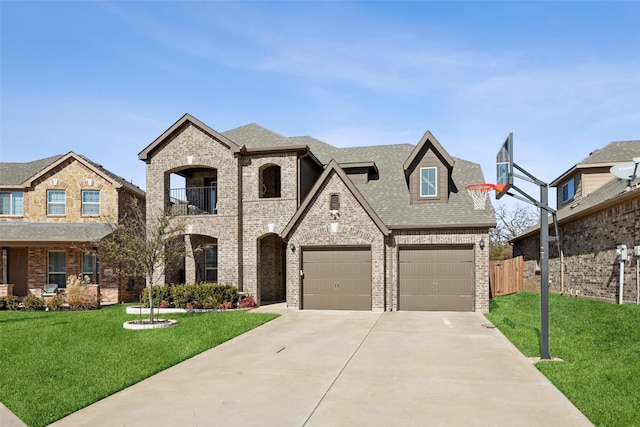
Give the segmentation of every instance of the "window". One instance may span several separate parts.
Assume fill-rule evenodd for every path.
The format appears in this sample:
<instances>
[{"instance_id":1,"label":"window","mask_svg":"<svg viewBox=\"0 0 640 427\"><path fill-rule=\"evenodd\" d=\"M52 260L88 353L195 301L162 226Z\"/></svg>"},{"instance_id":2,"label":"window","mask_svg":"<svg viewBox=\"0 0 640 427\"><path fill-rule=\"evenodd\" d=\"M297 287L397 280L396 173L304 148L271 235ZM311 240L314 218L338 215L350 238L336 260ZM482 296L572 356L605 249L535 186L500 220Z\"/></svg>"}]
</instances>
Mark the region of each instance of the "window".
<instances>
[{"instance_id":1,"label":"window","mask_svg":"<svg viewBox=\"0 0 640 427\"><path fill-rule=\"evenodd\" d=\"M275 165L271 165L262 170L261 175L261 179L260 198L277 198L281 197L281 170L280 166Z\"/></svg>"},{"instance_id":2,"label":"window","mask_svg":"<svg viewBox=\"0 0 640 427\"><path fill-rule=\"evenodd\" d=\"M48 283L57 284L59 288L66 288L66 251L50 251L48 255Z\"/></svg>"},{"instance_id":3,"label":"window","mask_svg":"<svg viewBox=\"0 0 640 427\"><path fill-rule=\"evenodd\" d=\"M15 216L23 216L23 192L0 192L0 215Z\"/></svg>"},{"instance_id":4,"label":"window","mask_svg":"<svg viewBox=\"0 0 640 427\"><path fill-rule=\"evenodd\" d=\"M330 197L330 210L334 211L338 211L340 208L340 204L339 195L337 194L331 194Z\"/></svg>"},{"instance_id":5,"label":"window","mask_svg":"<svg viewBox=\"0 0 640 427\"><path fill-rule=\"evenodd\" d=\"M574 180L572 177L568 182L563 185L562 186L562 202L565 202L570 200L574 198L575 192L574 184Z\"/></svg>"},{"instance_id":6,"label":"window","mask_svg":"<svg viewBox=\"0 0 640 427\"><path fill-rule=\"evenodd\" d=\"M82 215L100 215L100 191L94 190L82 190Z\"/></svg>"},{"instance_id":7,"label":"window","mask_svg":"<svg viewBox=\"0 0 640 427\"><path fill-rule=\"evenodd\" d=\"M82 252L82 277L87 276L91 279L91 283L95 284L99 284L99 263L97 254L94 252Z\"/></svg>"},{"instance_id":8,"label":"window","mask_svg":"<svg viewBox=\"0 0 640 427\"><path fill-rule=\"evenodd\" d=\"M437 167L425 167L420 169L420 197L430 197L437 196Z\"/></svg>"},{"instance_id":9,"label":"window","mask_svg":"<svg viewBox=\"0 0 640 427\"><path fill-rule=\"evenodd\" d=\"M217 268L218 256L217 245L210 244L212 245L206 245L205 250L205 282L212 283L217 283L218 279L217 272Z\"/></svg>"},{"instance_id":10,"label":"window","mask_svg":"<svg viewBox=\"0 0 640 427\"><path fill-rule=\"evenodd\" d=\"M47 190L47 215L66 215L66 194L64 190Z\"/></svg>"}]
</instances>

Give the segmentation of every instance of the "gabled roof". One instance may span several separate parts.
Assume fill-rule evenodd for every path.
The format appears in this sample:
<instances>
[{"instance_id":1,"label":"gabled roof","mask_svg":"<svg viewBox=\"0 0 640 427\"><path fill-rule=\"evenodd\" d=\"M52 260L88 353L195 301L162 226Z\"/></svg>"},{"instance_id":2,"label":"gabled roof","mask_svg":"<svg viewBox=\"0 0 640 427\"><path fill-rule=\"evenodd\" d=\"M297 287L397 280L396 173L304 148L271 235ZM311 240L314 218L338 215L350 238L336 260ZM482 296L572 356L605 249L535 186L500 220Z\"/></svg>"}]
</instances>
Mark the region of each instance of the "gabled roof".
<instances>
[{"instance_id":1,"label":"gabled roof","mask_svg":"<svg viewBox=\"0 0 640 427\"><path fill-rule=\"evenodd\" d=\"M188 124L193 125L214 139L228 148L233 152L237 152L241 148L227 137L219 133L210 127L189 114L188 112L144 149L140 152L138 156L140 160L147 161L152 152L160 146L177 131L181 129Z\"/></svg>"},{"instance_id":2,"label":"gabled roof","mask_svg":"<svg viewBox=\"0 0 640 427\"><path fill-rule=\"evenodd\" d=\"M600 188L576 202L566 205L557 211L558 225L568 223L603 210L631 199L640 198L640 183L636 182L634 186L629 189L625 180L613 179ZM536 234L540 228L540 224L531 227L512 239L511 242L515 242ZM549 224L552 225L551 219Z\"/></svg>"},{"instance_id":3,"label":"gabled roof","mask_svg":"<svg viewBox=\"0 0 640 427\"><path fill-rule=\"evenodd\" d=\"M410 169L413 163L424 151L425 147L431 146L434 150L442 159L447 167L450 169L454 166L454 160L441 145L431 132L427 130L420 141L415 147L402 166L407 177L410 173Z\"/></svg>"},{"instance_id":4,"label":"gabled roof","mask_svg":"<svg viewBox=\"0 0 640 427\"><path fill-rule=\"evenodd\" d=\"M551 182L550 186L556 187L564 180L574 174L576 170L597 167L609 167L620 163L629 162L635 157L640 156L640 140L631 140L629 141L620 141L612 142L602 148L592 152L584 159L570 168L556 179Z\"/></svg>"},{"instance_id":5,"label":"gabled roof","mask_svg":"<svg viewBox=\"0 0 640 427\"><path fill-rule=\"evenodd\" d=\"M26 163L0 163L0 188L29 188L36 179L46 174L61 164L70 159L74 159L95 173L111 183L117 188L124 187L143 196L144 192L138 187L104 168L100 165L83 156L72 152L63 155L58 155Z\"/></svg>"},{"instance_id":6,"label":"gabled roof","mask_svg":"<svg viewBox=\"0 0 640 427\"><path fill-rule=\"evenodd\" d=\"M390 231L374 210L342 169L335 160L331 160L321 175L316 182L309 194L305 199L293 217L289 222L282 232L283 239L288 240L296 225L306 212L308 207L312 204L319 190L322 186L334 173L337 174L362 207L384 235L388 235Z\"/></svg>"}]
</instances>

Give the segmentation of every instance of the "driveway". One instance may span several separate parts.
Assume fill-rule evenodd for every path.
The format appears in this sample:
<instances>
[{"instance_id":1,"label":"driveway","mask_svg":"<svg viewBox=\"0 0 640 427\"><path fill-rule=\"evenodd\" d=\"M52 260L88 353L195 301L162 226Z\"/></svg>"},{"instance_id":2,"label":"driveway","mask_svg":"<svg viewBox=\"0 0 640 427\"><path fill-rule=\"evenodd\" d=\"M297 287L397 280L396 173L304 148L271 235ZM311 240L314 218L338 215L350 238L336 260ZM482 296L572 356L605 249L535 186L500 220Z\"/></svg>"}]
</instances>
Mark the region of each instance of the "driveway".
<instances>
[{"instance_id":1,"label":"driveway","mask_svg":"<svg viewBox=\"0 0 640 427\"><path fill-rule=\"evenodd\" d=\"M277 319L96 403L53 424L58 426L182 426L240 425L271 426L390 426L422 425L437 426L588 426L593 425L496 329L487 328L488 320L478 313L295 311L284 310L285 314Z\"/></svg>"}]
</instances>

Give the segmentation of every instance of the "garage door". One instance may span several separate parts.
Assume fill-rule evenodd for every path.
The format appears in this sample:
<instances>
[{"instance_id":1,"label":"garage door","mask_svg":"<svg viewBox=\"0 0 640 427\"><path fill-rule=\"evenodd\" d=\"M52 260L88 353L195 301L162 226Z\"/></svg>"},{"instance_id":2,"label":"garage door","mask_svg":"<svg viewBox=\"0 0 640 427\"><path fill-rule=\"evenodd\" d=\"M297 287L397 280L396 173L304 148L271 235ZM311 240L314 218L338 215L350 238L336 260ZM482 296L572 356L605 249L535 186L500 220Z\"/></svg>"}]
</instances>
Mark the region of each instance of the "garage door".
<instances>
[{"instance_id":1,"label":"garage door","mask_svg":"<svg viewBox=\"0 0 640 427\"><path fill-rule=\"evenodd\" d=\"M302 256L303 263L302 294L302 309L371 310L371 257L370 248L340 248L332 247L325 249L303 249Z\"/></svg>"},{"instance_id":2,"label":"garage door","mask_svg":"<svg viewBox=\"0 0 640 427\"><path fill-rule=\"evenodd\" d=\"M474 311L474 253L472 247L420 247L410 248L399 248L399 310L441 311Z\"/></svg>"}]
</instances>

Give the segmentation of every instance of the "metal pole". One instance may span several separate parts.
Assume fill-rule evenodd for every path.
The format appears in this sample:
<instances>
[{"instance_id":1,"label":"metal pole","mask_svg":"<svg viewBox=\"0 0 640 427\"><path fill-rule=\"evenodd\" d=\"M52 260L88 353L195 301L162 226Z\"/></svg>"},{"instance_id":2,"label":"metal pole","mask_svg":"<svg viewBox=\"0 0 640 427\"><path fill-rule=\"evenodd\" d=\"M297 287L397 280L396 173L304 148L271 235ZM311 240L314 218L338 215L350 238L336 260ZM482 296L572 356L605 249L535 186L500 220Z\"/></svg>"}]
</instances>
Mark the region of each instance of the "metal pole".
<instances>
[{"instance_id":1,"label":"metal pole","mask_svg":"<svg viewBox=\"0 0 640 427\"><path fill-rule=\"evenodd\" d=\"M549 328L548 303L549 281L549 240L548 217L548 212L544 209L540 209L540 240L541 248L540 252L541 268L541 347L541 359L550 359L549 348ZM540 187L541 198L540 202L542 207L548 207L548 184L541 184Z\"/></svg>"},{"instance_id":2,"label":"metal pole","mask_svg":"<svg viewBox=\"0 0 640 427\"><path fill-rule=\"evenodd\" d=\"M619 271L620 269L619 278L619 304L623 304L623 297L624 277L624 273L625 261L622 260L622 257L619 263Z\"/></svg>"}]
</instances>

